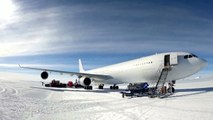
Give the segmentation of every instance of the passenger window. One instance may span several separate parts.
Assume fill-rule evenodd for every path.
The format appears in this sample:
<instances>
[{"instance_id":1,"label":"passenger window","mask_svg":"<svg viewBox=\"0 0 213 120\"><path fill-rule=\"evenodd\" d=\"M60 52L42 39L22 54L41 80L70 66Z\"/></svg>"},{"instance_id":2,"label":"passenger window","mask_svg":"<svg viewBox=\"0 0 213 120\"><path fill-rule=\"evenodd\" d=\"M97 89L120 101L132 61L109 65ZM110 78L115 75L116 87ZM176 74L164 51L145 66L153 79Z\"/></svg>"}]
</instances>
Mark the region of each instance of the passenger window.
<instances>
[{"instance_id":1,"label":"passenger window","mask_svg":"<svg viewBox=\"0 0 213 120\"><path fill-rule=\"evenodd\" d=\"M189 55L189 58L192 58L192 55Z\"/></svg>"},{"instance_id":2,"label":"passenger window","mask_svg":"<svg viewBox=\"0 0 213 120\"><path fill-rule=\"evenodd\" d=\"M187 59L188 57L188 55L186 55L185 54L184 59Z\"/></svg>"}]
</instances>

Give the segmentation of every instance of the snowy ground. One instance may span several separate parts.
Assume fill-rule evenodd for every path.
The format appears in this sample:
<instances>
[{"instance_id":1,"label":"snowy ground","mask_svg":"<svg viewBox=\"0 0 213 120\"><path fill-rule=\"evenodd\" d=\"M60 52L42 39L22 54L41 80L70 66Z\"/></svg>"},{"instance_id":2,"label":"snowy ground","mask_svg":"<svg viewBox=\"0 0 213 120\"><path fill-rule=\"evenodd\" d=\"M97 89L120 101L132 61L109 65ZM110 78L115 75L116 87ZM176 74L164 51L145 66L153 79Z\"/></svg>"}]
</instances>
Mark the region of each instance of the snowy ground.
<instances>
[{"instance_id":1,"label":"snowy ground","mask_svg":"<svg viewBox=\"0 0 213 120\"><path fill-rule=\"evenodd\" d=\"M164 99L143 97L137 98L122 98L120 92L108 92L110 91L103 92L97 91L93 92L77 91L72 91L68 90L62 91L57 91L31 88L31 86L39 86L42 84L40 82L30 81L0 80L0 120L9 120L13 119L18 120L22 119L37 120L57 120L61 119L74 120L96 120L94 119L103 120L168 120L208 120L213 118L213 78L209 79L201 80L194 82L188 82L184 83L182 82L176 85L177 93L169 97Z\"/></svg>"}]
</instances>

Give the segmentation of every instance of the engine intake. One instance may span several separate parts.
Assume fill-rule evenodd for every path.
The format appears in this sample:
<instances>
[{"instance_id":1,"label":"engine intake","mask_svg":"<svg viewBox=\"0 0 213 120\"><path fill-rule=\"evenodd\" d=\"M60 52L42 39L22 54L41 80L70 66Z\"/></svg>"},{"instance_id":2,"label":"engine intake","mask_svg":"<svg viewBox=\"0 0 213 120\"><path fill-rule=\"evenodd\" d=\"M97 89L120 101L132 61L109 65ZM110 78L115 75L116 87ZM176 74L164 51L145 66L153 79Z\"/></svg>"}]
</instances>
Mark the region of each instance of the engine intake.
<instances>
[{"instance_id":1,"label":"engine intake","mask_svg":"<svg viewBox=\"0 0 213 120\"><path fill-rule=\"evenodd\" d=\"M47 79L49 75L48 76L48 72L44 71L41 73L41 78L45 80L46 79Z\"/></svg>"},{"instance_id":2,"label":"engine intake","mask_svg":"<svg viewBox=\"0 0 213 120\"><path fill-rule=\"evenodd\" d=\"M87 77L82 77L84 78L80 78L80 84L84 86L89 86L91 83L91 79Z\"/></svg>"}]
</instances>

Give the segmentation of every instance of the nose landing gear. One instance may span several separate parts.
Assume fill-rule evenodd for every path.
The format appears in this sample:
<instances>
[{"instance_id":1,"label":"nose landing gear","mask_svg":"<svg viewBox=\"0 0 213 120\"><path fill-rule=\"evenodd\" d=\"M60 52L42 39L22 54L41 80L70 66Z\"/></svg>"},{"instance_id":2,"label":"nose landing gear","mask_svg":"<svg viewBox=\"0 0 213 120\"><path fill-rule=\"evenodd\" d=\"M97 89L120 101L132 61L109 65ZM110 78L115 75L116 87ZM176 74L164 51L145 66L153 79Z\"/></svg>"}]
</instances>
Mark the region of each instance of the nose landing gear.
<instances>
[{"instance_id":1,"label":"nose landing gear","mask_svg":"<svg viewBox=\"0 0 213 120\"><path fill-rule=\"evenodd\" d=\"M175 88L174 87L175 81L170 81L172 82L168 82L168 87L169 85L168 92L170 93L174 93L175 92Z\"/></svg>"}]
</instances>

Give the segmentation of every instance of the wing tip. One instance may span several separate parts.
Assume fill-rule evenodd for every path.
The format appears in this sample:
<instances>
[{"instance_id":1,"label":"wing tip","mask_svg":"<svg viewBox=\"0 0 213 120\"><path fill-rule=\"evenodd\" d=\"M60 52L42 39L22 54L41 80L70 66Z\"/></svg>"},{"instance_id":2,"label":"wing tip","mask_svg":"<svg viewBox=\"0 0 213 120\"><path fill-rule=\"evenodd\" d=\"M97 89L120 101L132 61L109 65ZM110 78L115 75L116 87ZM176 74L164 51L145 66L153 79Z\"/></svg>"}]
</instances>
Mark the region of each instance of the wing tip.
<instances>
[{"instance_id":1,"label":"wing tip","mask_svg":"<svg viewBox=\"0 0 213 120\"><path fill-rule=\"evenodd\" d=\"M19 64L18 64L21 69L23 67Z\"/></svg>"}]
</instances>

